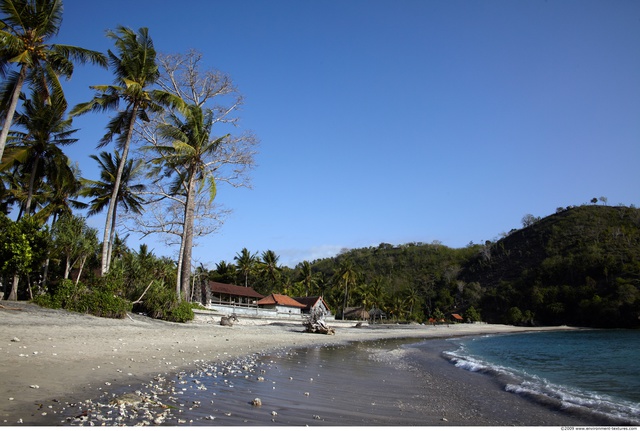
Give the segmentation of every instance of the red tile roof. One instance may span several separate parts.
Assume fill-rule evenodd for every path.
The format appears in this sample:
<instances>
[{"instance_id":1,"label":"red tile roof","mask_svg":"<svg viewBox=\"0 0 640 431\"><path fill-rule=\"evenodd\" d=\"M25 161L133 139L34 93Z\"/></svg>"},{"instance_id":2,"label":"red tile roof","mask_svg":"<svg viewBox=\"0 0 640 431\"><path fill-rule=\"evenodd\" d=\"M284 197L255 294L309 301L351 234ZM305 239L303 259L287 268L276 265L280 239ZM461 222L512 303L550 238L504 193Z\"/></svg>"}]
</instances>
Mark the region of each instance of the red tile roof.
<instances>
[{"instance_id":1,"label":"red tile roof","mask_svg":"<svg viewBox=\"0 0 640 431\"><path fill-rule=\"evenodd\" d=\"M259 305L281 305L300 308L304 308L306 306L300 303L292 298L286 295L280 294L272 294L268 296L261 299L256 303Z\"/></svg>"},{"instance_id":2,"label":"red tile roof","mask_svg":"<svg viewBox=\"0 0 640 431\"><path fill-rule=\"evenodd\" d=\"M463 318L458 314L452 314L453 317L458 320L463 320Z\"/></svg>"},{"instance_id":3,"label":"red tile roof","mask_svg":"<svg viewBox=\"0 0 640 431\"><path fill-rule=\"evenodd\" d=\"M257 298L261 298L265 297L249 287L239 286L234 285L215 282L210 281L208 286L210 291L213 293L217 293L237 296Z\"/></svg>"}]
</instances>

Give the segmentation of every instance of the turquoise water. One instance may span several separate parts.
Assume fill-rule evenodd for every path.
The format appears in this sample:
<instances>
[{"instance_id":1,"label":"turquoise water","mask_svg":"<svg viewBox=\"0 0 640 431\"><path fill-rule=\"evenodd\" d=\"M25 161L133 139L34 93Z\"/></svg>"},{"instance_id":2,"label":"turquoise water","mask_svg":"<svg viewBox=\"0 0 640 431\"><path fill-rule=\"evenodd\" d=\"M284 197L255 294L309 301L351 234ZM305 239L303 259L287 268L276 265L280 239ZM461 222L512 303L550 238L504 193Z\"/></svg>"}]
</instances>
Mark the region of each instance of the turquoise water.
<instances>
[{"instance_id":1,"label":"turquoise water","mask_svg":"<svg viewBox=\"0 0 640 431\"><path fill-rule=\"evenodd\" d=\"M488 373L503 381L505 390L523 395L581 413L599 415L634 424L640 424L640 368L638 364L640 357L640 331L627 330L573 331L545 332L481 337L457 341L458 349L445 354L457 366L471 371Z\"/></svg>"}]
</instances>

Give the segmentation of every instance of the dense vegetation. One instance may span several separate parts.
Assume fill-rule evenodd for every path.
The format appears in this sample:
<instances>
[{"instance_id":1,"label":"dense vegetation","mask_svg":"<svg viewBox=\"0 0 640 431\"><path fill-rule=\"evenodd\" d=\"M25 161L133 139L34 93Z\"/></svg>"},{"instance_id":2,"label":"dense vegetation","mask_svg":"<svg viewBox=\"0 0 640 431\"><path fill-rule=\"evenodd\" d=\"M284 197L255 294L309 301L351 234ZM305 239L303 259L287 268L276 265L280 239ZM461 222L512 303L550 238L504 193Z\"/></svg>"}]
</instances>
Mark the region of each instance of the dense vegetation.
<instances>
[{"instance_id":1,"label":"dense vegetation","mask_svg":"<svg viewBox=\"0 0 640 431\"><path fill-rule=\"evenodd\" d=\"M261 258L245 249L236 256L234 265L222 261L209 277L218 281L251 285L264 294L277 290L293 296L322 295L339 316L344 307L362 307L368 311L379 309L390 319L403 321L450 320L453 313L462 315L465 320L524 325L579 325L595 327L640 327L640 210L625 206L584 205L565 209L558 209L557 213L541 219L525 215L522 229L512 231L501 239L459 249L450 248L436 242L430 244L414 243L396 246L388 244L365 248L345 250L336 257L301 263L295 269L283 268L274 271L273 252L264 252Z\"/></svg>"},{"instance_id":2,"label":"dense vegetation","mask_svg":"<svg viewBox=\"0 0 640 431\"><path fill-rule=\"evenodd\" d=\"M635 327L640 325L640 210L621 206L614 207L590 205L564 209L511 234L495 243L488 244L465 267L460 277L467 282L478 282L484 292L479 305L485 318L491 321L505 321L511 323L533 322L541 324L562 324L604 327Z\"/></svg>"},{"instance_id":3,"label":"dense vegetation","mask_svg":"<svg viewBox=\"0 0 640 431\"><path fill-rule=\"evenodd\" d=\"M253 166L258 139L249 131L241 130L236 113L243 99L229 76L215 69L201 69L201 55L194 51L172 55L157 53L148 28L133 30L119 25L105 33L114 45L106 54L72 45L54 43L63 22L62 0L0 0L0 113L3 122L0 137L0 277L3 297L10 300L29 298L47 306L62 307L108 317L121 317L134 306L163 319L183 321L193 316L189 301L190 297L193 238L213 232L226 213L213 202L219 182L240 188L249 184L248 173ZM91 157L99 164L98 179L83 178L80 169L62 149L76 143L73 121L77 115L115 111L110 117L105 116L105 133L97 147L109 149ZM87 89L86 102L69 107L61 79L71 80L76 63L108 68L113 75L112 84L96 83ZM124 230L163 235L166 241L179 246L176 262L167 262L145 252L128 251L117 235ZM107 210L102 243L77 211L86 208L88 217ZM130 265L142 267L143 273L122 271ZM152 277L161 268L162 276Z\"/></svg>"}]
</instances>

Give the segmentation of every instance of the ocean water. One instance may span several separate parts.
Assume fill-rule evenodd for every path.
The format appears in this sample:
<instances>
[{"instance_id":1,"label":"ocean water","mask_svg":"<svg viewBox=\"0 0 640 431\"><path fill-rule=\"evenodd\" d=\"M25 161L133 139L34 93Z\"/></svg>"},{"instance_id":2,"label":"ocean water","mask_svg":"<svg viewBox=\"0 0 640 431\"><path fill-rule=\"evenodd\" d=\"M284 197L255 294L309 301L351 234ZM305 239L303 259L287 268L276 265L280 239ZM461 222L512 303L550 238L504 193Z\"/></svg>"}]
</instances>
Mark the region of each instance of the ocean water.
<instances>
[{"instance_id":1,"label":"ocean water","mask_svg":"<svg viewBox=\"0 0 640 431\"><path fill-rule=\"evenodd\" d=\"M198 368L173 375L158 376L141 388L124 387L87 402L71 402L59 415L33 424L108 425L172 425L247 426L288 425L303 426L374 425L383 426L446 425L469 426L521 425L607 425L640 424L640 372L636 364L640 354L639 331L564 331L476 337L460 339L403 339L360 342L344 345L282 350L215 363L202 362ZM135 405L113 404L116 400L132 394L145 401Z\"/></svg>"},{"instance_id":2,"label":"ocean water","mask_svg":"<svg viewBox=\"0 0 640 431\"><path fill-rule=\"evenodd\" d=\"M595 417L604 417L623 424L640 425L640 330L586 330L576 331L542 332L507 335L486 336L456 341L457 348L444 354L457 367L470 371L489 374L503 384L505 390L561 409Z\"/></svg>"}]
</instances>

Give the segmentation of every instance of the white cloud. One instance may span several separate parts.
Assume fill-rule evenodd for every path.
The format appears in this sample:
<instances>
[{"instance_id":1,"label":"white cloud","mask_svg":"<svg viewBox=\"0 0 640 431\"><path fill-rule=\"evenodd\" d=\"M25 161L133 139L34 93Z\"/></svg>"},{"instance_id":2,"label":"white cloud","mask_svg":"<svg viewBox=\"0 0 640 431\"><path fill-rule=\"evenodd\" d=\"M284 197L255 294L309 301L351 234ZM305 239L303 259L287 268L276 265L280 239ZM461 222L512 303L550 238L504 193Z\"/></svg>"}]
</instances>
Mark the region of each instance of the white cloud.
<instances>
[{"instance_id":1,"label":"white cloud","mask_svg":"<svg viewBox=\"0 0 640 431\"><path fill-rule=\"evenodd\" d=\"M322 246L317 246L306 249L289 249L277 250L276 252L280 257L280 264L287 267L294 268L299 263L305 260L311 262L314 260L336 256L344 247L340 245L320 245Z\"/></svg>"}]
</instances>

